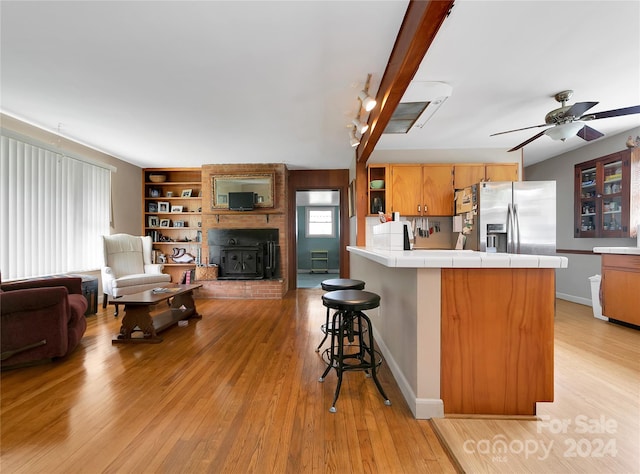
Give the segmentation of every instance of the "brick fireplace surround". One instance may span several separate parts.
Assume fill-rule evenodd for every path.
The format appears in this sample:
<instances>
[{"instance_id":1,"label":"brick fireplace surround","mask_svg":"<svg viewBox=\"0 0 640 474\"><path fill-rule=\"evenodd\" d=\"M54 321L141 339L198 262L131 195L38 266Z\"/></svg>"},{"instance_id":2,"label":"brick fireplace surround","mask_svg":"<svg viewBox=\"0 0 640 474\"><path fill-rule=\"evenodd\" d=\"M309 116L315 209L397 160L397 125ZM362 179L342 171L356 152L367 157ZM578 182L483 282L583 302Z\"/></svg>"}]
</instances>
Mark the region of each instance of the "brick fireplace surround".
<instances>
[{"instance_id":1,"label":"brick fireplace surround","mask_svg":"<svg viewBox=\"0 0 640 474\"><path fill-rule=\"evenodd\" d=\"M206 298L263 299L282 299L288 288L288 246L287 242L288 224L287 168L281 164L227 164L223 165L202 165L202 250L203 262L210 254L206 237L209 229L250 229L277 228L279 232L280 258L279 265L281 278L269 280L224 280L200 281L203 285L199 292L200 296ZM224 174L241 175L264 174L273 173L275 178L274 189L274 208L249 211L233 211L212 209L212 178L217 175Z\"/></svg>"}]
</instances>

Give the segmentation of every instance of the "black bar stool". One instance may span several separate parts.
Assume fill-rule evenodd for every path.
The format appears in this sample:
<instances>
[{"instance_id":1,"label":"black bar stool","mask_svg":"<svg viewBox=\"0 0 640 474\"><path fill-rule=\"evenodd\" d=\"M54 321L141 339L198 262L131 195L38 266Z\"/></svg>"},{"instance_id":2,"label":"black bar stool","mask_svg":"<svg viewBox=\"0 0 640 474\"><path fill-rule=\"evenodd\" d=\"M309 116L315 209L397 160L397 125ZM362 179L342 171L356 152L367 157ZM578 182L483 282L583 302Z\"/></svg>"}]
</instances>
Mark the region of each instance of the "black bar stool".
<instances>
[{"instance_id":1,"label":"black bar stool","mask_svg":"<svg viewBox=\"0 0 640 474\"><path fill-rule=\"evenodd\" d=\"M380 297L376 293L360 290L340 290L329 292L322 296L323 304L329 308L336 310L332 318L331 343L331 348L325 351L327 367L318 381L322 382L331 369L336 369L338 380L332 405L329 411L335 414L336 410L335 405L338 398L341 386L343 373L347 371L364 371L368 375L372 376L377 388L384 400L385 405L391 405L377 377L377 368L382 362L382 355L374 349L374 343L371 322L367 315L361 311L379 307ZM348 350L345 354L345 337L350 341L354 341L356 336L359 343L347 346ZM369 333L367 338L362 337L365 331Z\"/></svg>"},{"instance_id":2,"label":"black bar stool","mask_svg":"<svg viewBox=\"0 0 640 474\"><path fill-rule=\"evenodd\" d=\"M321 286L323 290L328 291L346 290L350 289L359 290L363 290L365 286L365 282L360 280L352 279L327 279L322 282ZM316 349L317 353L326 340L331 329L329 318L330 318L330 308L327 306L326 319L325 324L321 326L321 329L324 334L324 337Z\"/></svg>"}]
</instances>

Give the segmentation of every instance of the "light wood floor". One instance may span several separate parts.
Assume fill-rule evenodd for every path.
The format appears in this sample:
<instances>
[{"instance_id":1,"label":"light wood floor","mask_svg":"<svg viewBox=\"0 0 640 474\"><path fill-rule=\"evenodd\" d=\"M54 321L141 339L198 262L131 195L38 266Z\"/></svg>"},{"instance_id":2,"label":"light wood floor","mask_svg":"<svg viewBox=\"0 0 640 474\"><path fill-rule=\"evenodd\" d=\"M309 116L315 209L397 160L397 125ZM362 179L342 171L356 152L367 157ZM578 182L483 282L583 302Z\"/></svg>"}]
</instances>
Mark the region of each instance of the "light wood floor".
<instances>
[{"instance_id":1,"label":"light wood floor","mask_svg":"<svg viewBox=\"0 0 640 474\"><path fill-rule=\"evenodd\" d=\"M393 406L385 406L372 381L359 373L346 373L336 415L328 412L335 387L334 373L323 383L316 382L324 366L314 349L320 339L319 327L326 313L320 302L321 290L306 289L291 292L281 301L197 300L203 320L191 320L187 328L174 327L163 333L164 342L156 345L111 345L120 323L106 312L88 318L89 327L80 347L65 360L1 373L0 440L0 473L106 472L156 472L301 473L305 472L376 473L479 472L639 472L639 332L593 319L590 308L558 300L556 324L556 401L538 404L538 419L507 420L446 418L432 422L414 420L385 364L379 376ZM577 433L577 425L602 419L611 433ZM553 441L549 456L542 460L515 451L521 446L545 448ZM478 454L498 438L510 445L506 453ZM563 419L571 422L565 433L551 433ZM609 442L609 450L602 446L602 458L595 457L598 439ZM456 457L452 464L436 435ZM570 456L572 439L576 441L575 458ZM611 453L611 438L615 442L616 454Z\"/></svg>"},{"instance_id":2,"label":"light wood floor","mask_svg":"<svg viewBox=\"0 0 640 474\"><path fill-rule=\"evenodd\" d=\"M317 381L325 366L314 349L322 337L319 328L326 314L320 299L323 290L307 289L291 292L281 301L196 300L203 319L190 321L189 327L174 327L160 334L165 338L161 344L111 345L120 323L112 317L113 309L88 318L89 326L80 347L65 360L1 373L1 473L193 472L238 473L393 473L456 472L428 421L415 421L387 367L383 365L379 377L393 405L385 406L371 379L360 373L346 373L335 415L328 412L336 385L335 373L330 374L323 384Z\"/></svg>"},{"instance_id":3,"label":"light wood floor","mask_svg":"<svg viewBox=\"0 0 640 474\"><path fill-rule=\"evenodd\" d=\"M450 417L434 420L434 426L452 452L461 469L470 473L640 473L640 331L592 318L592 308L557 299L555 330L555 401L551 403L537 403L537 417L528 419L464 418Z\"/></svg>"}]
</instances>

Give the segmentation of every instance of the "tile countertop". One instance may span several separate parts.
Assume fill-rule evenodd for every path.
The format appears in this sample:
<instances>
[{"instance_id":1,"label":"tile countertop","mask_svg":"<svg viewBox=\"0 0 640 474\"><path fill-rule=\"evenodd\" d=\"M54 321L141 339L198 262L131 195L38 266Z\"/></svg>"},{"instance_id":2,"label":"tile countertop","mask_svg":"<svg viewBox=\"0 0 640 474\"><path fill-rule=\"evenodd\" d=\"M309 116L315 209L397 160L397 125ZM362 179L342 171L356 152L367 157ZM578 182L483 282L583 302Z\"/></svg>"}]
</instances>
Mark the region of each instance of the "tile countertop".
<instances>
[{"instance_id":1,"label":"tile countertop","mask_svg":"<svg viewBox=\"0 0 640 474\"><path fill-rule=\"evenodd\" d=\"M640 247L594 247L593 250L594 253L620 254L640 255Z\"/></svg>"},{"instance_id":2,"label":"tile countertop","mask_svg":"<svg viewBox=\"0 0 640 474\"><path fill-rule=\"evenodd\" d=\"M477 252L470 250L423 250L395 251L352 246L347 246L348 251L388 267L417 268L568 268L568 258L559 256L510 254Z\"/></svg>"}]
</instances>

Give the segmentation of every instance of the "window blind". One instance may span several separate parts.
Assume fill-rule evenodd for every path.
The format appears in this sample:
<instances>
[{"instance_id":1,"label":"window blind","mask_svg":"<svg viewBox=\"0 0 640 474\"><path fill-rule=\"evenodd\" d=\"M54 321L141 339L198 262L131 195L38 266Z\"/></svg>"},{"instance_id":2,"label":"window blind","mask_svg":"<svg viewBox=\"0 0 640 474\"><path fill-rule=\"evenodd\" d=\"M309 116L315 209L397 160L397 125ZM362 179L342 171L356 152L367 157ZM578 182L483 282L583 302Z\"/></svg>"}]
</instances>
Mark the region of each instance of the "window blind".
<instances>
[{"instance_id":1,"label":"window blind","mask_svg":"<svg viewBox=\"0 0 640 474\"><path fill-rule=\"evenodd\" d=\"M78 272L98 269L103 265L101 236L109 233L111 175L109 170L15 138L1 135L0 154L0 268L3 280L15 279L70 272Z\"/></svg>"}]
</instances>

